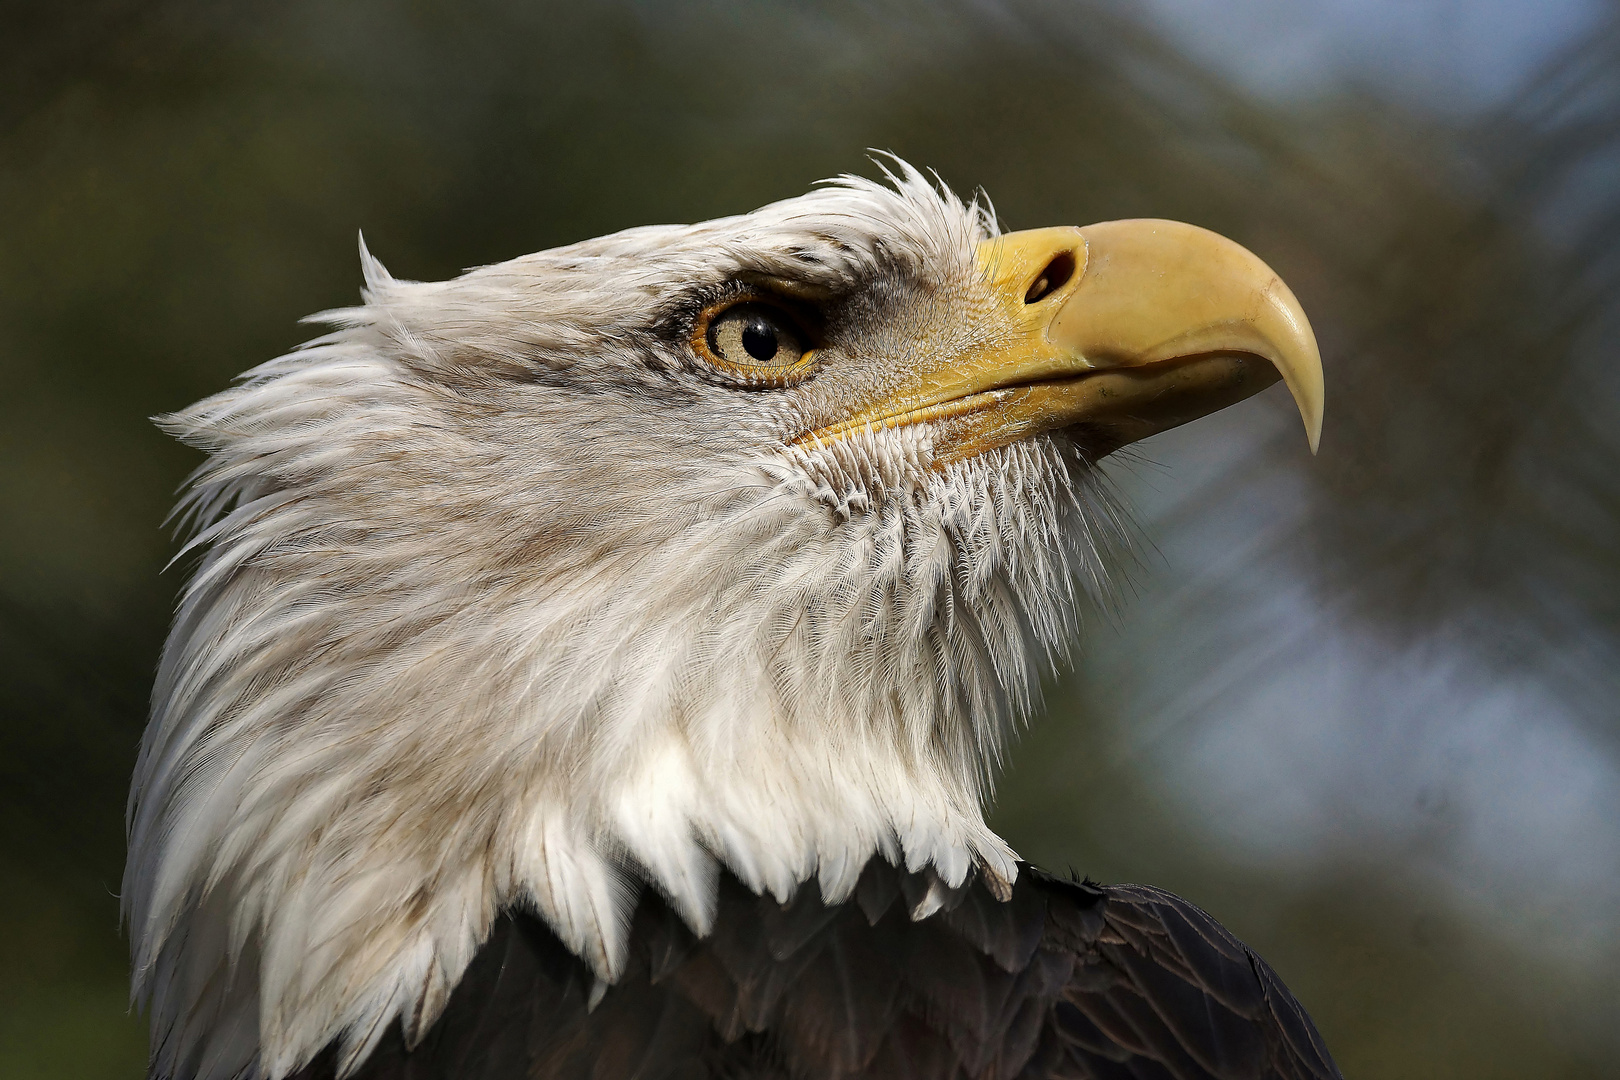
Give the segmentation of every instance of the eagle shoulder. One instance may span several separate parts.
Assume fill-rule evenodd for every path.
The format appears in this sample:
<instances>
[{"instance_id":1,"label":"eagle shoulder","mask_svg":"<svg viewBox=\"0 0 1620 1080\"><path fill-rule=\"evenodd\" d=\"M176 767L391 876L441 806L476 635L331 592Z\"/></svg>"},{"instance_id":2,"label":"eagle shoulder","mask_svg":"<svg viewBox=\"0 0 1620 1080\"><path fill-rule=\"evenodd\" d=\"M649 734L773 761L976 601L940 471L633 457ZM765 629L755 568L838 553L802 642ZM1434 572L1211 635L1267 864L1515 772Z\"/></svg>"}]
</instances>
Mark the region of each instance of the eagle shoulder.
<instances>
[{"instance_id":1,"label":"eagle shoulder","mask_svg":"<svg viewBox=\"0 0 1620 1080\"><path fill-rule=\"evenodd\" d=\"M1046 942L1075 956L1073 974L1052 1006L1048 1052L1055 1068L1039 1075L1094 1077L1153 1076L1323 1080L1342 1078L1312 1020L1269 965L1198 906L1163 890L1143 885L1096 886L1088 882L1066 882L1030 866L1025 872L1032 885L1049 893Z\"/></svg>"},{"instance_id":2,"label":"eagle shoulder","mask_svg":"<svg viewBox=\"0 0 1620 1080\"><path fill-rule=\"evenodd\" d=\"M407 1046L397 1026L353 1076L362 1080L509 1080L519 1077L603 1080L851 1078L1130 1078L1315 1080L1341 1077L1308 1016L1269 966L1198 907L1153 887L1065 881L1025 864L1005 902L977 880L951 894L943 908L921 920L910 917L935 883L875 860L867 866L851 899L829 905L809 886L785 906L724 876L713 933L698 939L657 893L644 894L635 915L629 964L618 984L604 987L537 917L521 911L504 914L459 984L444 1012L416 1046ZM335 1075L336 1049L331 1047L297 1075L297 1080L327 1080Z\"/></svg>"}]
</instances>

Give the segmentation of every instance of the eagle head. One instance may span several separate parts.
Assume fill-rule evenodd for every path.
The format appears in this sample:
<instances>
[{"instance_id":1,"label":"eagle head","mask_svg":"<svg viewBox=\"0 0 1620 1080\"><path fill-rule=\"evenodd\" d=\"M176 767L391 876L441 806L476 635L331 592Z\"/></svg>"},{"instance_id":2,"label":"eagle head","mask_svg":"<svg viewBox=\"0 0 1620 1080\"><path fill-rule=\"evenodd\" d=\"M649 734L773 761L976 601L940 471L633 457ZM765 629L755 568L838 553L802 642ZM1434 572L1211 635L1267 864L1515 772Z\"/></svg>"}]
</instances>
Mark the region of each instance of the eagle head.
<instances>
[{"instance_id":1,"label":"eagle head","mask_svg":"<svg viewBox=\"0 0 1620 1080\"><path fill-rule=\"evenodd\" d=\"M699 936L713 920L718 867L784 901L807 882L837 902L874 855L928 876L943 893L975 874L1004 893L1017 862L981 815L1007 732L1034 705L1041 675L1071 647L1087 592L1102 590L1116 520L1095 466L1110 450L1287 380L1315 442L1321 411L1321 368L1309 326L1287 286L1245 249L1190 225L1138 220L1001 235L986 204L965 203L902 163L881 183L847 177L749 214L688 226L643 227L476 269L444 283L395 280L363 248L364 304L316 316L332 330L160 423L207 454L185 501L200 554L165 651L131 801L131 853L125 893L136 944L136 991L152 1010L156 1061L170 1074L285 1076L335 1037L357 1062L396 1018L412 1039L433 1019L500 910L534 911L608 984L620 973L637 890L656 888Z\"/></svg>"}]
</instances>

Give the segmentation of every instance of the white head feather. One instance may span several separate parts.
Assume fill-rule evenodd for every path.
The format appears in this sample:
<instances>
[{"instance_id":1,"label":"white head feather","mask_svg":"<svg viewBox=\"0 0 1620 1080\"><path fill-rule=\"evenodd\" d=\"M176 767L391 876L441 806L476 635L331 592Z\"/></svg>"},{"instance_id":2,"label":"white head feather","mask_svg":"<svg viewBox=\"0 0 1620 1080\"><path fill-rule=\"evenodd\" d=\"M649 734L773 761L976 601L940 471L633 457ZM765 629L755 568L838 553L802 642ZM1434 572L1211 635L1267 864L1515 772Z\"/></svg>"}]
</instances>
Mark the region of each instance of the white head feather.
<instances>
[{"instance_id":1,"label":"white head feather","mask_svg":"<svg viewBox=\"0 0 1620 1080\"><path fill-rule=\"evenodd\" d=\"M874 853L956 887L973 871L1001 884L1017 873L1013 854L981 817L1006 732L1032 706L1042 672L1076 637L1077 585L1100 586L1097 534L1114 522L1082 454L1060 435L1024 441L961 463L934 467L927 425L866 433L806 452L784 437L841 406L836 380L782 392L736 388L696 369L684 343L684 314L740 279L772 278L838 298L851 377L880 381L921 349L949 349L984 337L973 251L995 220L902 164L890 187L849 177L751 214L692 226L635 229L428 283L396 281L364 251L365 305L319 316L337 329L162 423L207 454L187 501L202 552L166 649L132 795L126 900L136 942L135 991L152 1011L155 1063L165 1076L281 1078L338 1038L346 1067L359 1062L396 1017L411 1041L431 1023L502 908L532 908L607 982L620 973L637 890L658 888L700 935L713 919L717 865L783 899L812 879L830 901L846 897Z\"/></svg>"}]
</instances>

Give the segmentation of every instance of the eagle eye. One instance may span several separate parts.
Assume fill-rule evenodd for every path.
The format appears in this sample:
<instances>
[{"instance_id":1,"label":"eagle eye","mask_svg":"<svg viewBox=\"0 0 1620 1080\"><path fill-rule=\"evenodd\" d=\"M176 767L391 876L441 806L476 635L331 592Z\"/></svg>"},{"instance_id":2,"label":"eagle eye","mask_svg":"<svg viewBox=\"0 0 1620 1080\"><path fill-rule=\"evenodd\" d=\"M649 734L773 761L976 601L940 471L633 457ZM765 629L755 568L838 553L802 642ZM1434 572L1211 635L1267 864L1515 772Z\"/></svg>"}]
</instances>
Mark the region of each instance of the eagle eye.
<instances>
[{"instance_id":1,"label":"eagle eye","mask_svg":"<svg viewBox=\"0 0 1620 1080\"><path fill-rule=\"evenodd\" d=\"M693 345L702 357L723 373L752 385L783 386L795 381L806 372L811 351L806 336L795 319L785 310L773 304L746 299L704 315L693 337Z\"/></svg>"}]
</instances>

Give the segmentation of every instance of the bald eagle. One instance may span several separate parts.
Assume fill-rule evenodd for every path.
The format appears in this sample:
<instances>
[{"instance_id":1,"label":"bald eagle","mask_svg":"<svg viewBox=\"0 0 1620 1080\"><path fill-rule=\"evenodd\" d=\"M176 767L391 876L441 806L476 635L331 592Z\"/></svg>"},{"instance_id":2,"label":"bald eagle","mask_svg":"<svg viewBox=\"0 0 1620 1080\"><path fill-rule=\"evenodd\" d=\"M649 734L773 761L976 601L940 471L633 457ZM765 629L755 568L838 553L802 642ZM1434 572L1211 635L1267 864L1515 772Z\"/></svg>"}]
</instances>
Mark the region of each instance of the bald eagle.
<instances>
[{"instance_id":1,"label":"bald eagle","mask_svg":"<svg viewBox=\"0 0 1620 1080\"><path fill-rule=\"evenodd\" d=\"M1194 905L1156 889L1060 879L1022 862L982 816L1006 741L1074 640L1087 595L1104 587L1112 514L1096 468L1104 454L1286 380L1315 445L1323 402L1320 361L1309 324L1286 285L1244 248L1194 226L1150 219L1002 234L991 211L898 162L880 181L845 177L748 214L694 225L637 228L425 283L395 279L361 246L364 304L315 316L331 330L160 424L207 455L182 503L200 555L166 645L131 795L125 903L134 943L133 994L151 1016L151 1076L184 1080L331 1078L1337 1077L1314 1025L1269 966Z\"/></svg>"}]
</instances>

